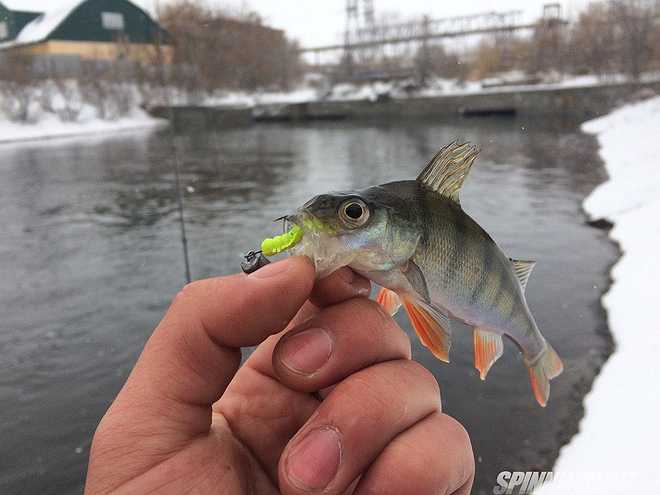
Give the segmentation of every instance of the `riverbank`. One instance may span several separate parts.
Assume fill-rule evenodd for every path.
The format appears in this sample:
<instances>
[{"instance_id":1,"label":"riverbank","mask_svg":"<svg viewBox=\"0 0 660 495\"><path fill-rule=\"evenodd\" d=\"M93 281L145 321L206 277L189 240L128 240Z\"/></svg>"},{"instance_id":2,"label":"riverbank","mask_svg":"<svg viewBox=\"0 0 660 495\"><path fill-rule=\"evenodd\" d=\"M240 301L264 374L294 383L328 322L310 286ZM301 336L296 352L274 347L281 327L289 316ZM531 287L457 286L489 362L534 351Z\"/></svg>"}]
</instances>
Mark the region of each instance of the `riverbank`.
<instances>
[{"instance_id":1,"label":"riverbank","mask_svg":"<svg viewBox=\"0 0 660 495\"><path fill-rule=\"evenodd\" d=\"M134 109L129 115L113 120L104 120L92 116L84 117L74 122L65 122L61 120L54 114L44 114L36 122L28 123L19 123L6 120L0 120L0 145L9 143L38 140L48 140L88 135L109 134L128 131L161 127L167 125L167 121L153 117L140 109Z\"/></svg>"},{"instance_id":2,"label":"riverbank","mask_svg":"<svg viewBox=\"0 0 660 495\"><path fill-rule=\"evenodd\" d=\"M512 86L431 93L427 92L414 92L406 96L397 93L379 92L374 89L370 94L356 93L361 98L355 98L353 94L323 99L311 98L304 100L305 94L289 95L290 99L281 101L273 96L257 102L235 98L213 102L194 104L156 105L150 109L152 115L162 118L172 117L177 127L196 125L219 127L247 126L256 121L285 121L295 122L315 120L380 120L410 118L454 119L461 116L517 115L527 118L555 118L580 122L603 115L618 105L640 95L651 95L660 93L660 78L650 77L640 82L601 82L585 81L571 85L566 83Z\"/></svg>"},{"instance_id":3,"label":"riverbank","mask_svg":"<svg viewBox=\"0 0 660 495\"><path fill-rule=\"evenodd\" d=\"M628 105L606 116L583 124L582 130L597 136L609 179L595 190L584 202L585 211L594 219L605 219L614 224L609 236L619 244L622 254L611 273L613 284L601 300L608 313L609 326L616 345L615 351L606 363L585 400L585 416L581 423L579 433L561 451L553 471L570 474L542 487L537 493L544 495L571 493L594 494L659 493L660 487L655 452L660 441L657 419L660 414L660 393L655 370L660 352L660 327L658 323L656 282L660 277L660 262L656 259L660 248L660 162L660 96L642 102Z\"/></svg>"}]
</instances>

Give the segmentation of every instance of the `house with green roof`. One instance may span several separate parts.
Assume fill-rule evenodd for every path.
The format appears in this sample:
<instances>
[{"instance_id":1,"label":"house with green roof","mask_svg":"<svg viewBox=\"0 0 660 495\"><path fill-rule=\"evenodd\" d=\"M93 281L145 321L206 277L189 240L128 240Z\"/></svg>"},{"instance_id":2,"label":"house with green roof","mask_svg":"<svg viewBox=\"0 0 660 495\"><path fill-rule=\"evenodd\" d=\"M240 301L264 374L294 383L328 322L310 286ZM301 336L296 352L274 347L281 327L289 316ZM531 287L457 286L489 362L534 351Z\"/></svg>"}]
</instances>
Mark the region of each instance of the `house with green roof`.
<instances>
[{"instance_id":1,"label":"house with green roof","mask_svg":"<svg viewBox=\"0 0 660 495\"><path fill-rule=\"evenodd\" d=\"M171 36L144 10L129 0L0 0L0 50L10 50L39 57L77 57L83 60L114 60L118 58L141 60L152 58L156 47L160 50L161 57L166 62L172 59Z\"/></svg>"}]
</instances>

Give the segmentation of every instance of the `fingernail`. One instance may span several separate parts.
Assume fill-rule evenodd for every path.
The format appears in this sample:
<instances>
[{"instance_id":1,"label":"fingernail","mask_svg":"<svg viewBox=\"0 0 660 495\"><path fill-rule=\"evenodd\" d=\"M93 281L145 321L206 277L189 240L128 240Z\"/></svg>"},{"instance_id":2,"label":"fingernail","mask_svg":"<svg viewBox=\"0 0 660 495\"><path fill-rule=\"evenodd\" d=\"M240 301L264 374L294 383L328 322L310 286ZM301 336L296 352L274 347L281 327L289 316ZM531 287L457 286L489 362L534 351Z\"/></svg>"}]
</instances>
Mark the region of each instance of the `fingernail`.
<instances>
[{"instance_id":1,"label":"fingernail","mask_svg":"<svg viewBox=\"0 0 660 495\"><path fill-rule=\"evenodd\" d=\"M333 342L331 337L324 329L318 328L313 328L301 332L294 335L285 337L282 342L280 350L281 362L288 368L297 373L308 375L318 371L328 360L333 350Z\"/></svg>"},{"instance_id":2,"label":"fingernail","mask_svg":"<svg viewBox=\"0 0 660 495\"><path fill-rule=\"evenodd\" d=\"M341 461L341 444L339 432L329 427L323 427L311 431L294 447L287 459L286 469L289 480L298 488L305 490L320 490L327 486L336 476Z\"/></svg>"},{"instance_id":3,"label":"fingernail","mask_svg":"<svg viewBox=\"0 0 660 495\"><path fill-rule=\"evenodd\" d=\"M249 275L249 277L260 278L260 279L272 277L280 274L285 272L289 267L290 263L290 259L286 259L277 262L268 264Z\"/></svg>"}]
</instances>

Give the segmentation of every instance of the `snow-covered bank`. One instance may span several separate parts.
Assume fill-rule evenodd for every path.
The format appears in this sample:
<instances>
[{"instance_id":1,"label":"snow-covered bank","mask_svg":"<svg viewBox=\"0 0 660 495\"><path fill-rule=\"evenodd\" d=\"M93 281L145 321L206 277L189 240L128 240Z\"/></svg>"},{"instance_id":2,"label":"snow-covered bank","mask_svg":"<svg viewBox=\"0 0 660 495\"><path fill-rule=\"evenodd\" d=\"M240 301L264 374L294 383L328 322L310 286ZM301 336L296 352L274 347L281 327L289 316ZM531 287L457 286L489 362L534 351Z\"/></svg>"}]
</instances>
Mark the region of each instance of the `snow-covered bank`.
<instances>
[{"instance_id":1,"label":"snow-covered bank","mask_svg":"<svg viewBox=\"0 0 660 495\"><path fill-rule=\"evenodd\" d=\"M583 124L583 131L597 135L600 146L600 153L610 178L595 190L584 202L585 209L592 218L606 218L615 224L609 235L619 243L623 255L612 269L613 284L603 300L616 346L615 351L606 363L585 400L585 416L580 425L580 432L561 450L554 472L571 472L573 476L557 479L539 489L536 494L627 494L660 493L660 472L657 465L657 449L660 444L660 384L658 380L660 359L660 317L657 285L660 275L660 96L646 101L628 105L606 116Z\"/></svg>"},{"instance_id":2,"label":"snow-covered bank","mask_svg":"<svg viewBox=\"0 0 660 495\"><path fill-rule=\"evenodd\" d=\"M45 114L35 122L27 123L18 123L6 120L0 120L0 144L24 141L52 139L75 136L106 134L142 129L157 128L168 124L166 120L156 119L150 116L141 109L134 109L130 115L113 120L104 120L91 116L87 118L82 118L74 122L63 122L55 114Z\"/></svg>"},{"instance_id":3,"label":"snow-covered bank","mask_svg":"<svg viewBox=\"0 0 660 495\"><path fill-rule=\"evenodd\" d=\"M540 80L534 84L527 82L529 78L517 73L515 79L506 74L502 76L478 81L460 81L455 79L431 78L423 88L416 87L413 80L406 80L386 82L379 81L360 83L340 83L332 86L316 83L316 87L304 85L297 89L287 92L272 92L220 91L215 94L205 95L198 95L191 102L187 95L173 91L172 101L176 104L196 104L204 106L225 106L249 108L261 105L282 105L296 103L305 103L321 101L342 101L346 102L364 100L374 101L384 97L400 100L418 97L462 96L478 94L494 94L510 92L550 91L560 89L604 86L628 82L627 76L620 74L614 74L603 76L588 75L584 76L555 75ZM660 81L660 72L647 72L640 78L641 82L651 83Z\"/></svg>"}]
</instances>

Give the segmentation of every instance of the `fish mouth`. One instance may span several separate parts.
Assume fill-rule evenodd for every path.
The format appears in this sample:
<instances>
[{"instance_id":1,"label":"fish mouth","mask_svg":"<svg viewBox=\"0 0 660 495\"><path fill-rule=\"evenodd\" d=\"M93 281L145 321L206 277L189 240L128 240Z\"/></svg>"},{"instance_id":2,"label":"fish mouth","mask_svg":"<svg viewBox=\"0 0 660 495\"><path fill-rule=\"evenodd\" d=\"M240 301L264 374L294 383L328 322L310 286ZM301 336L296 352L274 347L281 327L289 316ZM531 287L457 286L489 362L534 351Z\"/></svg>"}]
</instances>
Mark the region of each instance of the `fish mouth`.
<instances>
[{"instance_id":1,"label":"fish mouth","mask_svg":"<svg viewBox=\"0 0 660 495\"><path fill-rule=\"evenodd\" d=\"M305 209L301 209L294 215L287 216L285 223L290 223L299 226L304 232L317 234L336 235L335 229L330 225L317 216Z\"/></svg>"},{"instance_id":2,"label":"fish mouth","mask_svg":"<svg viewBox=\"0 0 660 495\"><path fill-rule=\"evenodd\" d=\"M295 214L291 214L280 216L272 221L276 223L282 221L282 232L285 233L295 226L303 228L303 220L302 216L298 213L293 213Z\"/></svg>"},{"instance_id":3,"label":"fish mouth","mask_svg":"<svg viewBox=\"0 0 660 495\"><path fill-rule=\"evenodd\" d=\"M295 212L295 213L284 215L275 219L274 222L282 221L282 234L289 232L295 226L299 227L302 231L302 232L316 236L323 235L335 236L337 233L335 229L326 223L317 216L304 208L302 208Z\"/></svg>"},{"instance_id":4,"label":"fish mouth","mask_svg":"<svg viewBox=\"0 0 660 495\"><path fill-rule=\"evenodd\" d=\"M272 220L275 223L282 221L282 232L285 233L295 226L297 226L304 230L305 221L309 214L302 212L295 212L297 213L283 215Z\"/></svg>"},{"instance_id":5,"label":"fish mouth","mask_svg":"<svg viewBox=\"0 0 660 495\"><path fill-rule=\"evenodd\" d=\"M273 219L273 223L282 222L282 233L285 233L295 225L299 225L296 219L296 215L284 215Z\"/></svg>"},{"instance_id":6,"label":"fish mouth","mask_svg":"<svg viewBox=\"0 0 660 495\"><path fill-rule=\"evenodd\" d=\"M304 231L308 232L313 231L321 231L326 232L330 229L325 223L312 213L304 209L301 209L294 213L282 216L273 221L283 221L283 231L286 232L294 226L298 226Z\"/></svg>"}]
</instances>

